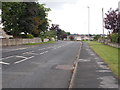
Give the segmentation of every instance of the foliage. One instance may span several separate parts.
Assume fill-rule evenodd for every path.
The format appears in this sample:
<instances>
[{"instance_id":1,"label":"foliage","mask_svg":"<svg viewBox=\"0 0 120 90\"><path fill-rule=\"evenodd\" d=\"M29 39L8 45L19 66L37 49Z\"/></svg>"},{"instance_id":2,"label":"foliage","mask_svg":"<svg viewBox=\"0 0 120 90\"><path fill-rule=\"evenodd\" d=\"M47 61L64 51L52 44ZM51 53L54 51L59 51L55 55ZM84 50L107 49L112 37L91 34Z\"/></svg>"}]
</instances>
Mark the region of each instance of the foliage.
<instances>
[{"instance_id":1,"label":"foliage","mask_svg":"<svg viewBox=\"0 0 120 90\"><path fill-rule=\"evenodd\" d=\"M33 39L35 37L31 34L27 34L26 37L29 38Z\"/></svg>"},{"instance_id":2,"label":"foliage","mask_svg":"<svg viewBox=\"0 0 120 90\"><path fill-rule=\"evenodd\" d=\"M119 38L118 40L119 36L120 37L118 33L113 33L112 35L111 33L112 42L117 43L118 43Z\"/></svg>"},{"instance_id":3,"label":"foliage","mask_svg":"<svg viewBox=\"0 0 120 90\"><path fill-rule=\"evenodd\" d=\"M75 39L73 35L72 34L69 38L70 40L74 40Z\"/></svg>"},{"instance_id":4,"label":"foliage","mask_svg":"<svg viewBox=\"0 0 120 90\"><path fill-rule=\"evenodd\" d=\"M49 38L47 39L51 40L51 38L56 38L56 31L52 30L45 32L45 38Z\"/></svg>"},{"instance_id":5,"label":"foliage","mask_svg":"<svg viewBox=\"0 0 120 90\"><path fill-rule=\"evenodd\" d=\"M52 24L52 26L50 28L51 31L56 31L54 32L55 35L56 35L58 40L63 40L64 38L67 38L68 35L70 35L70 32L66 32L65 31L59 28L59 25L58 24ZM56 32L56 33L55 32Z\"/></svg>"},{"instance_id":6,"label":"foliage","mask_svg":"<svg viewBox=\"0 0 120 90\"><path fill-rule=\"evenodd\" d=\"M94 40L98 40L101 36L102 35L95 35Z\"/></svg>"},{"instance_id":7,"label":"foliage","mask_svg":"<svg viewBox=\"0 0 120 90\"><path fill-rule=\"evenodd\" d=\"M44 4L40 4L36 2L3 2L2 5L2 21L4 28L4 30L8 33L6 34L10 34L14 36L14 37L18 37L21 32L24 32L27 36L27 34L31 34L35 36L39 36L40 33L46 31L47 31L49 25L47 17L48 13L49 10L50 12L50 9L49 8L45 8Z\"/></svg>"},{"instance_id":8,"label":"foliage","mask_svg":"<svg viewBox=\"0 0 120 90\"><path fill-rule=\"evenodd\" d=\"M19 38L27 38L26 34L19 34Z\"/></svg>"},{"instance_id":9,"label":"foliage","mask_svg":"<svg viewBox=\"0 0 120 90\"><path fill-rule=\"evenodd\" d=\"M105 26L106 29L112 30L113 33L118 33L118 32L120 29L120 13L118 13L118 9L116 10L114 10L110 8L111 9L107 12L109 13L106 13L106 18L104 18Z\"/></svg>"},{"instance_id":10,"label":"foliage","mask_svg":"<svg viewBox=\"0 0 120 90\"><path fill-rule=\"evenodd\" d=\"M43 34L45 33L41 33L39 36L39 39L40 37L43 43L44 41L45 35Z\"/></svg>"}]
</instances>

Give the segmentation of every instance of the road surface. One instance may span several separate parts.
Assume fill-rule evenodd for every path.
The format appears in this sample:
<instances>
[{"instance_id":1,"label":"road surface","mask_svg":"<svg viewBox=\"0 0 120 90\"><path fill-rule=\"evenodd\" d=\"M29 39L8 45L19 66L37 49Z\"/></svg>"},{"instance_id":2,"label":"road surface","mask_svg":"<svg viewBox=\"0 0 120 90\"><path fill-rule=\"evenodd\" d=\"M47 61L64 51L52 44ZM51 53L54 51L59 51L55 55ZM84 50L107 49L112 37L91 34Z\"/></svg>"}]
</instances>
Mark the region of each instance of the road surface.
<instances>
[{"instance_id":1,"label":"road surface","mask_svg":"<svg viewBox=\"0 0 120 90\"><path fill-rule=\"evenodd\" d=\"M0 59L0 63L2 64L2 88L68 88L69 84L72 74L71 70L73 69L73 63L75 60L80 47L80 42L74 41L60 41L58 42L53 44L49 44L29 46L19 46L9 47L4 47L2 51L2 59Z\"/></svg>"}]
</instances>

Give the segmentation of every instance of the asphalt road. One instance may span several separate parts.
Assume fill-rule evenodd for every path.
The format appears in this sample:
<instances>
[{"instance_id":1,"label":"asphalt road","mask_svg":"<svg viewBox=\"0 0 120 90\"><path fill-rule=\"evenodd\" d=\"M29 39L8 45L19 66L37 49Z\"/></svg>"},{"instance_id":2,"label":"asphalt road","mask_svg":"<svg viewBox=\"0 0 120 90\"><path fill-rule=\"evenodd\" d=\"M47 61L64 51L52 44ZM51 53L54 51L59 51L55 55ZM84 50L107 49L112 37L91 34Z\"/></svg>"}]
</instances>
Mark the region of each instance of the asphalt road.
<instances>
[{"instance_id":1,"label":"asphalt road","mask_svg":"<svg viewBox=\"0 0 120 90\"><path fill-rule=\"evenodd\" d=\"M0 63L2 64L2 88L68 88L72 73L71 71L73 67L73 63L76 58L78 52L80 47L80 42L70 41L59 41L59 42L52 44L48 44L32 46L21 46L7 47L3 47L2 54L2 59L0 59Z\"/></svg>"}]
</instances>

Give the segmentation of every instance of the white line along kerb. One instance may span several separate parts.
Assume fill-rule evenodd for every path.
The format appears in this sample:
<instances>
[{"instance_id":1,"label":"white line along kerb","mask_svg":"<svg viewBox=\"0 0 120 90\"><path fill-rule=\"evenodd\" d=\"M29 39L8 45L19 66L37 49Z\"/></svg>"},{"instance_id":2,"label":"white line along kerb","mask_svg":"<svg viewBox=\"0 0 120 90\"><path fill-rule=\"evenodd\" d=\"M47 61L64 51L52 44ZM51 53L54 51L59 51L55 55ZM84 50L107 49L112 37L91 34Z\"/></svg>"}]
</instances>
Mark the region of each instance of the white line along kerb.
<instances>
[{"instance_id":1,"label":"white line along kerb","mask_svg":"<svg viewBox=\"0 0 120 90\"><path fill-rule=\"evenodd\" d=\"M13 63L15 64L25 61L34 57L35 56L30 56L32 57L26 58L24 59Z\"/></svg>"}]
</instances>

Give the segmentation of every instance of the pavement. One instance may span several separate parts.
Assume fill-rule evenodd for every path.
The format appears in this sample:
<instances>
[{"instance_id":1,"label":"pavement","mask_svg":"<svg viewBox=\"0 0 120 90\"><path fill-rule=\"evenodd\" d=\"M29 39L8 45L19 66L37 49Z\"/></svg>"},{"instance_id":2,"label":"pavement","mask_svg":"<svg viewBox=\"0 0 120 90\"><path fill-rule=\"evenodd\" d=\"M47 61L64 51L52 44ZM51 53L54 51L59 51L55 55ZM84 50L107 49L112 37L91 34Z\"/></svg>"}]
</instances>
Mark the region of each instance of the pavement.
<instances>
[{"instance_id":1,"label":"pavement","mask_svg":"<svg viewBox=\"0 0 120 90\"><path fill-rule=\"evenodd\" d=\"M0 60L0 64L2 64L2 66L0 69L1 70L0 73L2 73L2 88L68 88L71 78L72 74L73 66L74 61L76 60L76 56L79 50L81 43L76 41L58 41L57 43L49 44L36 45L28 46L21 46L3 47L2 50L2 57Z\"/></svg>"},{"instance_id":2,"label":"pavement","mask_svg":"<svg viewBox=\"0 0 120 90\"><path fill-rule=\"evenodd\" d=\"M77 68L75 72L74 79L72 83L72 87L73 89L76 88L84 88L83 90L86 88L86 90L91 89L89 88L94 88L92 89L90 90L94 90L93 89L96 90L118 90L119 85L118 84L118 79L116 77L109 68L105 62L104 64L104 61L92 50L91 49L86 42L83 42L83 43L80 54L77 65Z\"/></svg>"}]
</instances>

